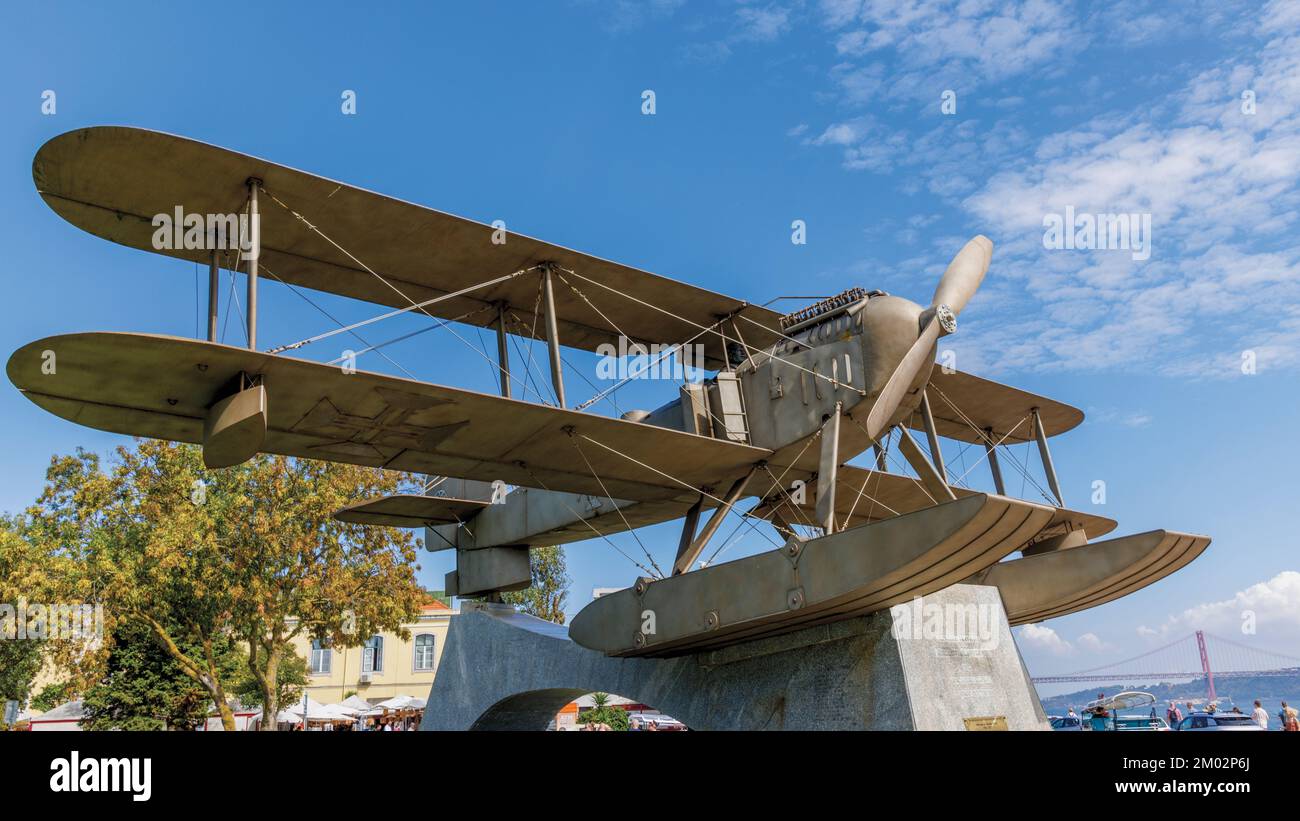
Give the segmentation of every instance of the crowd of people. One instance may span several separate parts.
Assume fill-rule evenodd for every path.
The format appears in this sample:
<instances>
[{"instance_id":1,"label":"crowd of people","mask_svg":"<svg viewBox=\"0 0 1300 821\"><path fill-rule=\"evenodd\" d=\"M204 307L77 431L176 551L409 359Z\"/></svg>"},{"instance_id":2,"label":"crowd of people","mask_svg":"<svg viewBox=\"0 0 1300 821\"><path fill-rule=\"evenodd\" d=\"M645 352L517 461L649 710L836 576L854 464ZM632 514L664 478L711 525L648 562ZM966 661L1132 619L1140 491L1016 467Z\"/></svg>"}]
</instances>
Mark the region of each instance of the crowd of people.
<instances>
[{"instance_id":1,"label":"crowd of people","mask_svg":"<svg viewBox=\"0 0 1300 821\"><path fill-rule=\"evenodd\" d=\"M1283 700L1278 715L1281 731L1300 732L1300 715L1294 707L1289 706L1287 701ZM1175 702L1169 702L1166 717L1170 726L1175 727L1188 715L1196 711L1190 701L1185 704L1186 712ZM1260 700L1255 700L1251 718L1262 730L1270 730L1270 716ZM1212 701L1206 707L1204 712L1211 715L1218 713L1218 705ZM1245 715L1240 707L1234 705L1228 712L1239 715Z\"/></svg>"},{"instance_id":2,"label":"crowd of people","mask_svg":"<svg viewBox=\"0 0 1300 821\"><path fill-rule=\"evenodd\" d=\"M1166 721L1170 728L1178 728L1186 717L1195 713L1211 715L1221 712L1217 702L1211 701L1202 709L1196 708L1192 702L1185 702L1181 707L1178 702L1170 701L1166 711ZM1104 694L1099 693L1095 705L1085 709L1084 726L1088 729L1102 731L1109 729L1108 723L1112 717L1111 711L1106 707ZM1300 712L1283 700L1277 716L1281 731L1300 732ZM1250 715L1251 720L1262 730L1271 730L1271 719L1260 700L1255 700L1253 710ZM1246 715L1241 708L1235 705L1230 709L1222 712L1240 716ZM1156 709L1152 707L1150 717L1153 725L1158 721ZM1079 720L1079 716L1070 707L1067 718Z\"/></svg>"}]
</instances>

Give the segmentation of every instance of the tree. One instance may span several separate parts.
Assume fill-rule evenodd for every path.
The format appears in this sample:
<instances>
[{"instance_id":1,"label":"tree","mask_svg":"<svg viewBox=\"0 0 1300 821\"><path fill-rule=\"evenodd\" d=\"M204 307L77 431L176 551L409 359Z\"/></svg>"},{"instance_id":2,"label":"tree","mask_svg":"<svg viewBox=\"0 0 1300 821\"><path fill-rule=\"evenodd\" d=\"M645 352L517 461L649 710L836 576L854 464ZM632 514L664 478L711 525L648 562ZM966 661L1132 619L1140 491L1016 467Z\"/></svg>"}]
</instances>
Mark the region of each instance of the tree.
<instances>
[{"instance_id":1,"label":"tree","mask_svg":"<svg viewBox=\"0 0 1300 821\"><path fill-rule=\"evenodd\" d=\"M625 731L629 729L630 721L628 714L623 708L610 704L610 695L602 692L594 692L592 696L594 708L581 713L578 718L578 723L582 724L593 723L602 723L608 725L613 731Z\"/></svg>"},{"instance_id":2,"label":"tree","mask_svg":"<svg viewBox=\"0 0 1300 821\"><path fill-rule=\"evenodd\" d=\"M94 730L157 730L161 729L192 730L206 722L211 701L208 690L183 671L179 663L148 627L137 621L123 621L117 628L107 657L105 674L85 693L83 728ZM235 676L243 664L242 654L228 637L214 648L220 676ZM181 646L186 653L198 655L198 647Z\"/></svg>"},{"instance_id":3,"label":"tree","mask_svg":"<svg viewBox=\"0 0 1300 821\"><path fill-rule=\"evenodd\" d=\"M291 705L301 700L304 689L308 683L307 662L300 656L290 650L282 659L277 671L277 693L276 700L278 705ZM236 683L234 693L243 705L253 707L263 707L264 696L261 682L247 671L246 662L244 674Z\"/></svg>"},{"instance_id":4,"label":"tree","mask_svg":"<svg viewBox=\"0 0 1300 821\"><path fill-rule=\"evenodd\" d=\"M0 605L7 605L6 612L0 615L0 705L9 700L25 703L30 695L32 685L44 659L42 641L19 638L17 604L27 593L30 583L32 548L17 532L15 524L10 518L0 519ZM8 613L8 608L14 608L14 613Z\"/></svg>"},{"instance_id":5,"label":"tree","mask_svg":"<svg viewBox=\"0 0 1300 821\"><path fill-rule=\"evenodd\" d=\"M564 608L571 580L567 575L567 567L563 549L559 546L533 548L530 552L530 561L532 584L528 589L503 594L502 601L516 606L521 612L562 625L565 621Z\"/></svg>"},{"instance_id":6,"label":"tree","mask_svg":"<svg viewBox=\"0 0 1300 821\"><path fill-rule=\"evenodd\" d=\"M42 655L40 642L28 640L12 640L0 638L0 707L4 701L14 700L22 703L26 702L31 692L31 686L42 664Z\"/></svg>"},{"instance_id":7,"label":"tree","mask_svg":"<svg viewBox=\"0 0 1300 821\"><path fill-rule=\"evenodd\" d=\"M34 709L46 712L62 704L75 699L76 692L71 683L66 681L53 683L45 686L31 698L30 705Z\"/></svg>"},{"instance_id":8,"label":"tree","mask_svg":"<svg viewBox=\"0 0 1300 821\"><path fill-rule=\"evenodd\" d=\"M226 694L233 692L236 680L221 668L219 647L230 638L247 648L246 671L261 692L261 702L268 717L278 712L282 680L279 671L298 635L330 639L337 647L354 645L382 629L405 634L401 625L416 618L421 592L415 581L416 540L405 530L345 524L332 518L332 512L358 499L394 492L406 478L402 474L349 465L262 455L236 467L207 472L196 446L144 439L133 448L118 447L112 471L102 470L98 456L84 451L52 460L44 493L28 515L30 533L70 575L67 584L101 600L114 621L132 621L147 627L185 674L203 687L219 710L226 730L235 729ZM263 729L275 730L275 721L264 721Z\"/></svg>"}]
</instances>

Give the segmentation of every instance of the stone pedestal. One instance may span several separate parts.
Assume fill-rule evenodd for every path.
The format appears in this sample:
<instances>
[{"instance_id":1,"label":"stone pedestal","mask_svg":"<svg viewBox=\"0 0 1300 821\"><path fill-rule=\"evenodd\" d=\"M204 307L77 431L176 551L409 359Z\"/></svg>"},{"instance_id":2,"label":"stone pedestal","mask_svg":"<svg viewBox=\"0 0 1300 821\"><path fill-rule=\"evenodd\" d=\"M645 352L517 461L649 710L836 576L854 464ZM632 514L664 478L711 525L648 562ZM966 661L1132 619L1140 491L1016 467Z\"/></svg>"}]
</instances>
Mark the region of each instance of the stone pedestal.
<instances>
[{"instance_id":1,"label":"stone pedestal","mask_svg":"<svg viewBox=\"0 0 1300 821\"><path fill-rule=\"evenodd\" d=\"M563 705L592 690L613 693L654 707L697 730L880 730L1047 729L1046 719L1014 643L996 588L956 585L919 601L877 613L699 654L665 659L611 658L572 643L563 627L517 613L505 605L469 603L452 622L421 727L427 730L501 729L542 731Z\"/></svg>"}]
</instances>

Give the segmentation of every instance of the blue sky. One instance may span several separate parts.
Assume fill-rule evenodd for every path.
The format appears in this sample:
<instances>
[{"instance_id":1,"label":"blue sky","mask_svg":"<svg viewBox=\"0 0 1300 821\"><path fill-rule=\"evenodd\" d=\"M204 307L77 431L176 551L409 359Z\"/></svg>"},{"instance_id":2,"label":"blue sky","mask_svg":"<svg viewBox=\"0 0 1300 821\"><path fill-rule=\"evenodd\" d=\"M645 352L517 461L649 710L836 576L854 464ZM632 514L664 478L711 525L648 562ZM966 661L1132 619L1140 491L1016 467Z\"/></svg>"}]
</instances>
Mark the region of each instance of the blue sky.
<instances>
[{"instance_id":1,"label":"blue sky","mask_svg":"<svg viewBox=\"0 0 1300 821\"><path fill-rule=\"evenodd\" d=\"M1162 527L1213 535L1211 550L1181 573L1122 601L1020 632L1020 643L1033 672L1069 671L1131 656L1200 628L1238 638L1242 611L1257 613L1257 645L1286 651L1300 645L1300 570L1293 525L1300 447L1294 434L1300 362L1300 243L1295 240L1300 154L1300 14L1295 3L841 2L652 2L593 2L403 5L317 4L311 12L239 3L118 8L60 3L10 7L0 38L0 101L8 115L0 139L0 224L6 250L0 350L54 333L119 329L195 336L199 315L194 266L103 242L66 224L42 204L31 183L30 158L47 138L82 125L127 124L179 133L477 219L761 303L784 294L830 294L857 284L927 302L946 263L968 237L984 232L998 244L989 276L949 343L963 368L1083 407L1089 421L1053 444L1067 503L1087 510L1093 480L1107 482L1106 514L1126 533ZM49 456L81 445L105 451L121 440L44 414L11 388L0 392L5 432L0 509L18 510L36 497ZM1154 250L1146 261L1124 251L1045 250L1041 218L1070 206L1081 212L1151 213ZM490 390L492 371L455 336L436 330L386 351L424 380ZM262 288L261 343L266 348L334 327L295 295L271 283ZM599 587L630 584L637 568L600 541L569 547L573 612ZM647 383L618 392L619 407L654 407L671 396L670 386ZM594 359L570 351L571 398L594 395ZM672 558L675 524L641 533L662 565ZM380 312L371 306L320 296L335 315L354 321ZM440 552L423 559L421 578L438 587L450 559ZM770 546L745 527L726 559ZM407 316L375 335L387 339L422 326ZM357 115L340 113L342 90L357 91ZM789 242L794 219L807 222L807 245ZM41 93L56 92L56 114L41 114ZM640 113L645 89L656 92L656 114ZM956 113L940 109L945 90L955 93ZM1257 372L1242 374L1244 351L1253 352ZM637 542L625 534L614 541L639 556ZM1243 111L1243 91L1254 92L1254 114ZM327 360L337 349L303 352ZM362 367L392 370L379 358Z\"/></svg>"}]
</instances>

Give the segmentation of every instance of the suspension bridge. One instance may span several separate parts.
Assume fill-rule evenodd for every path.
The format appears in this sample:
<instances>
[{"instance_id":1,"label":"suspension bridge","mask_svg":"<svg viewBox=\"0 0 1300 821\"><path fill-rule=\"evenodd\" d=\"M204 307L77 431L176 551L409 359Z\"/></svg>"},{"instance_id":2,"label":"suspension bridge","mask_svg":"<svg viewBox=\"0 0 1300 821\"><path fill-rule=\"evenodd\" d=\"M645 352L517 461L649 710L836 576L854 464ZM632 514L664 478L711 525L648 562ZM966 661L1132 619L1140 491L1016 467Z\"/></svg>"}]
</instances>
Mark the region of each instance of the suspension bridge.
<instances>
[{"instance_id":1,"label":"suspension bridge","mask_svg":"<svg viewBox=\"0 0 1300 821\"><path fill-rule=\"evenodd\" d=\"M1206 681L1209 700L1217 699L1215 681L1259 677L1300 676L1300 657L1282 654L1198 631L1180 639L1129 659L1069 674L1031 677L1035 684L1082 682L1140 682L1149 684L1202 678Z\"/></svg>"}]
</instances>

